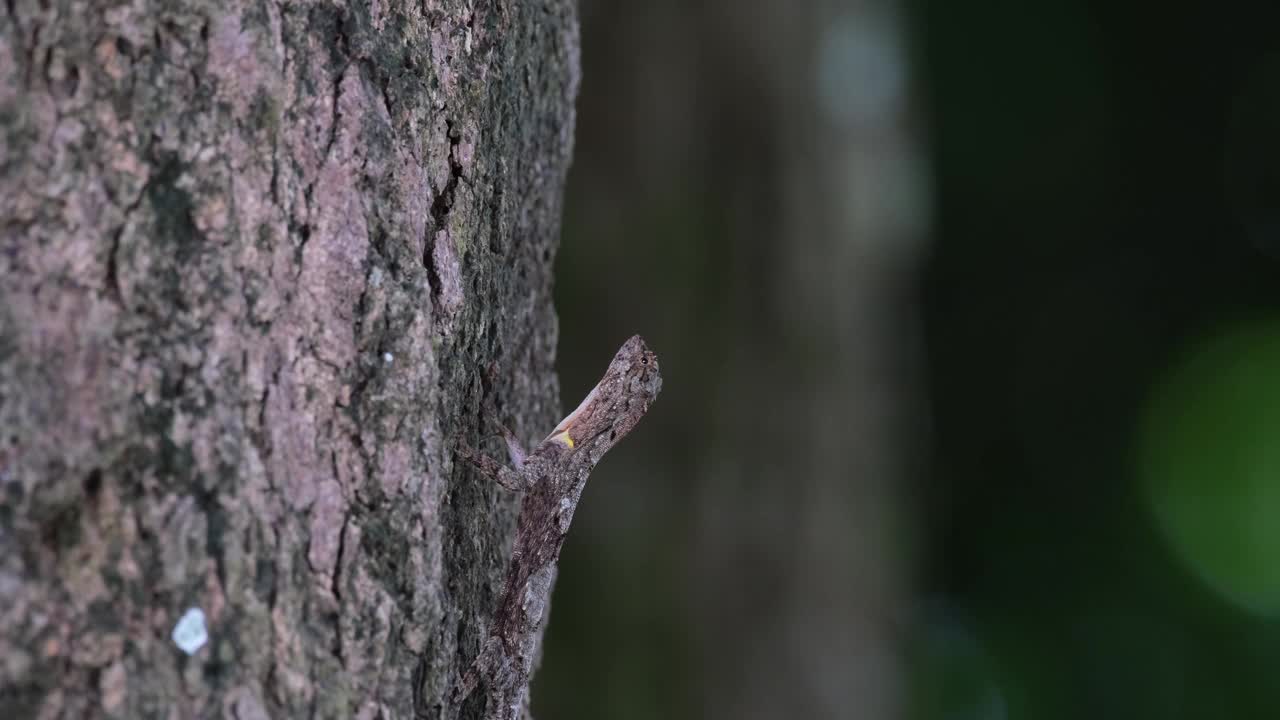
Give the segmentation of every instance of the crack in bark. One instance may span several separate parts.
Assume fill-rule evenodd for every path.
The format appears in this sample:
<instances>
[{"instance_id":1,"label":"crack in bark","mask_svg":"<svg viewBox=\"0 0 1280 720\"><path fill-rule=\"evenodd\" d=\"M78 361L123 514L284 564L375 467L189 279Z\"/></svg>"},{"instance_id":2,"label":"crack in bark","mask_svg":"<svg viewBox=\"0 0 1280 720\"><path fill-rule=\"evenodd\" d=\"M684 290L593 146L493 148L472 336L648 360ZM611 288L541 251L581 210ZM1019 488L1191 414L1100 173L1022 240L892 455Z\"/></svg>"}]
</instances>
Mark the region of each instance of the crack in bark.
<instances>
[{"instance_id":1,"label":"crack in bark","mask_svg":"<svg viewBox=\"0 0 1280 720\"><path fill-rule=\"evenodd\" d=\"M439 191L432 204L431 213L435 223L437 231L444 229L447 218L452 209L457 187L462 177L463 169L457 157L457 149L461 139L461 131L456 129L454 121L446 116L446 136L449 142L448 155L447 159L450 167L450 175L444 188Z\"/></svg>"},{"instance_id":2,"label":"crack in bark","mask_svg":"<svg viewBox=\"0 0 1280 720\"><path fill-rule=\"evenodd\" d=\"M457 188L462 178L463 169L458 158L457 148L461 140L461 132L455 129L453 120L446 116L446 136L449 140L448 159L450 174L444 188L437 191L430 210L433 221L433 228L430 236L424 244L422 262L428 276L433 314L436 318L444 314L440 306L440 297L443 289L440 271L436 265L434 256L435 244L441 241L441 232L447 230L448 217L452 210L456 197ZM442 241L453 242L452 238L445 233Z\"/></svg>"},{"instance_id":3,"label":"crack in bark","mask_svg":"<svg viewBox=\"0 0 1280 720\"><path fill-rule=\"evenodd\" d=\"M221 587L227 588L226 554L222 546L222 533L225 529L225 514L218 503L216 490L206 487L200 487L197 483L193 493L196 504L204 515L206 528L205 549L207 554L214 562L215 574Z\"/></svg>"},{"instance_id":4,"label":"crack in bark","mask_svg":"<svg viewBox=\"0 0 1280 720\"><path fill-rule=\"evenodd\" d=\"M324 155L327 160L331 155L331 151L337 137L341 112L340 108L341 86L347 72L352 64L352 55L350 49L350 39L345 27L346 19L345 13L340 12L335 24L337 45L334 51L344 59L342 66L335 74L332 87L332 104L330 132Z\"/></svg>"},{"instance_id":5,"label":"crack in bark","mask_svg":"<svg viewBox=\"0 0 1280 720\"><path fill-rule=\"evenodd\" d=\"M292 279L296 285L301 277L304 270L304 251L311 238L312 230L310 222L312 215L312 196L314 188L314 183L309 183L304 190L304 206L306 210L306 221L299 225L290 224L290 234L296 233L299 238L298 244L294 251L295 271Z\"/></svg>"},{"instance_id":6,"label":"crack in bark","mask_svg":"<svg viewBox=\"0 0 1280 720\"><path fill-rule=\"evenodd\" d=\"M124 308L124 302L118 274L118 254L123 233L128 224L127 213L126 220L113 234L111 244L108 253L104 283L109 298L122 308Z\"/></svg>"},{"instance_id":7,"label":"crack in bark","mask_svg":"<svg viewBox=\"0 0 1280 720\"><path fill-rule=\"evenodd\" d=\"M352 513L344 511L342 523L339 532L338 546L333 573L330 582L330 590L338 607L341 608L342 600L341 578L343 571L343 564L346 551L346 534ZM342 631L340 625L336 628L334 654L341 662L343 658ZM336 452L331 453L333 460L333 468L336 479L337 475Z\"/></svg>"},{"instance_id":8,"label":"crack in bark","mask_svg":"<svg viewBox=\"0 0 1280 720\"><path fill-rule=\"evenodd\" d=\"M496 255L501 253L501 224L502 206L505 192L502 184L501 177L495 181L492 195L489 201L490 211L489 245L490 251Z\"/></svg>"},{"instance_id":9,"label":"crack in bark","mask_svg":"<svg viewBox=\"0 0 1280 720\"><path fill-rule=\"evenodd\" d=\"M104 285L108 297L123 309L127 309L124 304L122 290L119 280L119 274L118 255L123 234L128 226L133 214L140 206L151 187L154 177L149 175L136 197L124 210L124 219L120 226L112 234L112 238L107 258Z\"/></svg>"},{"instance_id":10,"label":"crack in bark","mask_svg":"<svg viewBox=\"0 0 1280 720\"><path fill-rule=\"evenodd\" d=\"M391 126L394 132L394 118L392 114L392 101L389 92L390 76L378 83L380 89L383 102L388 116L388 120Z\"/></svg>"},{"instance_id":11,"label":"crack in bark","mask_svg":"<svg viewBox=\"0 0 1280 720\"><path fill-rule=\"evenodd\" d=\"M424 244L423 265L427 275L430 298L433 316L438 318L441 314L439 307L439 298L442 288L442 281L434 261L434 246L438 239L438 234L433 231Z\"/></svg>"},{"instance_id":12,"label":"crack in bark","mask_svg":"<svg viewBox=\"0 0 1280 720\"><path fill-rule=\"evenodd\" d=\"M270 192L272 203L275 207L283 210L283 205L280 198L279 189L280 178L279 175L280 166L279 157L279 133L277 132L272 134L272 151L271 156L272 170L272 174L270 182Z\"/></svg>"},{"instance_id":13,"label":"crack in bark","mask_svg":"<svg viewBox=\"0 0 1280 720\"><path fill-rule=\"evenodd\" d=\"M266 428L265 414L267 409L267 405L272 389L278 385L281 372L284 364L279 364L272 372L271 380L264 387L258 403L257 426L251 435L251 439L257 448L264 462L270 457L273 451L273 444Z\"/></svg>"},{"instance_id":14,"label":"crack in bark","mask_svg":"<svg viewBox=\"0 0 1280 720\"><path fill-rule=\"evenodd\" d=\"M341 86L347 71L352 64L348 62L334 76L332 87L332 97L329 135L323 155L325 159L331 158L332 149L337 139L341 115L340 105L341 93Z\"/></svg>"}]
</instances>

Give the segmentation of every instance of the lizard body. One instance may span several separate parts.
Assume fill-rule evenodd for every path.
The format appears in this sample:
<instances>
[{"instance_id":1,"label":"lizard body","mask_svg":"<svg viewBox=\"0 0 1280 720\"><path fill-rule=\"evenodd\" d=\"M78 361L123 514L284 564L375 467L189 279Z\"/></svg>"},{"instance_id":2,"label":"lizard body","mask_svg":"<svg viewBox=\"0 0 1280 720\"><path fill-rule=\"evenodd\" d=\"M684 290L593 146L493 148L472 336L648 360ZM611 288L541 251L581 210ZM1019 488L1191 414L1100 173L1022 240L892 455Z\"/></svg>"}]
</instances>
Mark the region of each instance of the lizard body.
<instances>
[{"instance_id":1,"label":"lizard body","mask_svg":"<svg viewBox=\"0 0 1280 720\"><path fill-rule=\"evenodd\" d=\"M639 336L633 336L618 350L603 378L572 413L565 417L547 437L528 454L508 429L501 427L514 468L508 467L463 445L459 453L483 473L508 489L524 491L513 548L502 595L485 644L459 686L454 698L459 704L483 681L487 689L486 720L519 720L527 704L529 683L542 624L556 572L558 557L577 505L590 473L606 452L631 431L648 410L662 386L657 360Z\"/></svg>"}]
</instances>

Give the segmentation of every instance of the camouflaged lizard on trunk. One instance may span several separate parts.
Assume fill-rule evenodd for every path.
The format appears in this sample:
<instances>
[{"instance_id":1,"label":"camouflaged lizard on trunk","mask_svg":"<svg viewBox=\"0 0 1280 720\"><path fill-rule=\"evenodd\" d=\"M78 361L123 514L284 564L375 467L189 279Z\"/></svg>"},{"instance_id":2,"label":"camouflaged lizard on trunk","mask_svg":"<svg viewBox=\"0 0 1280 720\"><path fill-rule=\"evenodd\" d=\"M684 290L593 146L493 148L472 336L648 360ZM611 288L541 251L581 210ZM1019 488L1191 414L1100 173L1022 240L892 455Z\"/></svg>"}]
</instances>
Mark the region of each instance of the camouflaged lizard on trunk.
<instances>
[{"instance_id":1,"label":"camouflaged lizard on trunk","mask_svg":"<svg viewBox=\"0 0 1280 720\"><path fill-rule=\"evenodd\" d=\"M604 376L577 408L528 454L510 431L500 426L514 467L508 467L461 444L460 455L505 488L524 492L512 554L500 603L480 654L462 680L454 696L455 708L482 683L486 689L485 720L519 720L528 704L528 690L541 627L555 575L558 557L587 478L605 453L632 430L648 410L662 386L657 360L639 336L632 336L617 352Z\"/></svg>"}]
</instances>

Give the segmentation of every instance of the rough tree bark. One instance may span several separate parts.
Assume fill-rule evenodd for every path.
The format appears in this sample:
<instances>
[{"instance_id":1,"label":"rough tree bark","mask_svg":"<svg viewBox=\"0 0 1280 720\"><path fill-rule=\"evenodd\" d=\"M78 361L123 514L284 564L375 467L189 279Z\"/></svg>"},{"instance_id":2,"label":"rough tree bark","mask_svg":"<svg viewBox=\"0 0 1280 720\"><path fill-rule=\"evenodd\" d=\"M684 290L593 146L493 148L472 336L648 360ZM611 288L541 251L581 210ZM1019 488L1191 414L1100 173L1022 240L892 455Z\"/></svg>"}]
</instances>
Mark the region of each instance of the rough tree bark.
<instances>
[{"instance_id":1,"label":"rough tree bark","mask_svg":"<svg viewBox=\"0 0 1280 720\"><path fill-rule=\"evenodd\" d=\"M447 693L479 647L513 529L514 499L463 470L453 454L456 438L478 442L482 403L492 403L526 440L556 422L560 402L552 364L557 332L549 294L578 79L577 18L573 1L280 2L7 0L0 15L0 711L4 717L453 717ZM189 657L169 639L176 620L191 606L208 614L209 643Z\"/></svg>"}]
</instances>

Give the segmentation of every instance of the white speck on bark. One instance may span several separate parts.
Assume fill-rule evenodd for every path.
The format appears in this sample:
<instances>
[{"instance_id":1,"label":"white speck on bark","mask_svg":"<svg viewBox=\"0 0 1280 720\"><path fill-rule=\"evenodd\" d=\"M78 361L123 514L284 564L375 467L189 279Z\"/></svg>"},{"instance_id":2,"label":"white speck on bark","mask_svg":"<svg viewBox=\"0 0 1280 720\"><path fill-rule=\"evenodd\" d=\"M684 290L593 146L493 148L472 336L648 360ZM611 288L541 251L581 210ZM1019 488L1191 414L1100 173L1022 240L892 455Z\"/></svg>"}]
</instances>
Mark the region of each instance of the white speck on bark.
<instances>
[{"instance_id":1,"label":"white speck on bark","mask_svg":"<svg viewBox=\"0 0 1280 720\"><path fill-rule=\"evenodd\" d=\"M188 655L192 655L207 643L208 636L204 612L198 608L189 608L179 620L172 633L172 638L175 644Z\"/></svg>"}]
</instances>

